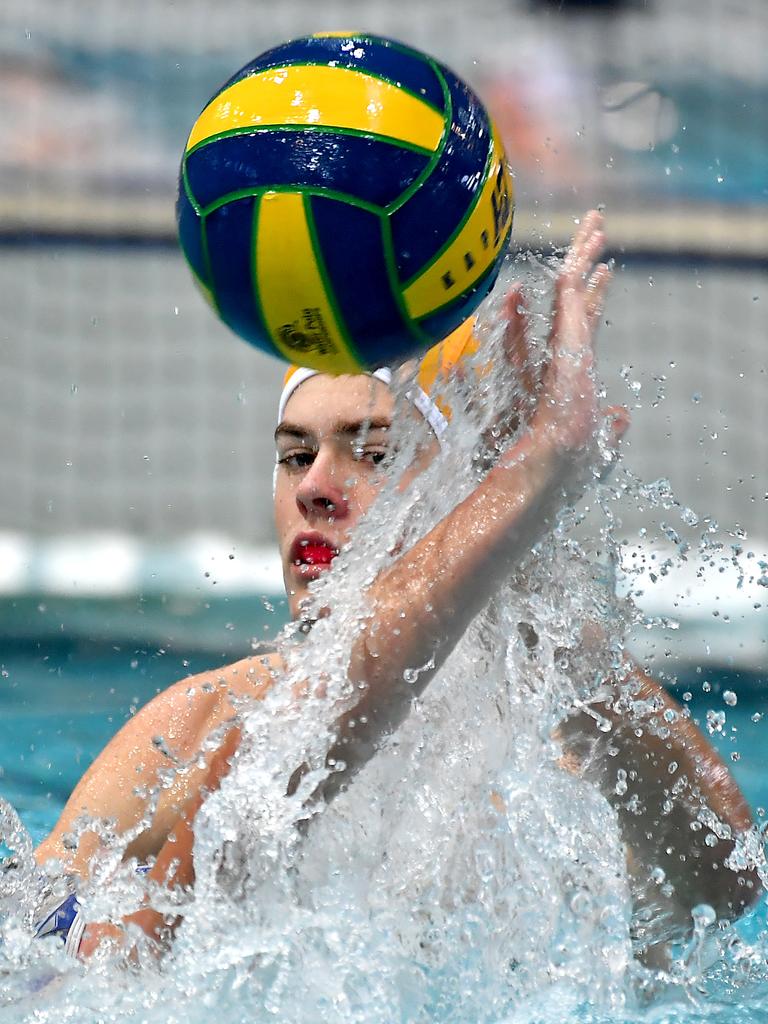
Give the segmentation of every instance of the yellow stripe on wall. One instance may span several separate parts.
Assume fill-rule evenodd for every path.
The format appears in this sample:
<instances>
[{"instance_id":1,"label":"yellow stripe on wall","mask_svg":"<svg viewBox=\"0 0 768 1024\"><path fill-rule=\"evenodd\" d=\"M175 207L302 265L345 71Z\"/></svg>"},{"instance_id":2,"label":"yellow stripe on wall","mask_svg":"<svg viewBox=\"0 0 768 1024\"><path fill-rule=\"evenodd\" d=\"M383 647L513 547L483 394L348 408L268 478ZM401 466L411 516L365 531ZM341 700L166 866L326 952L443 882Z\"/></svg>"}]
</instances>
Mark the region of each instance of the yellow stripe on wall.
<instances>
[{"instance_id":1,"label":"yellow stripe on wall","mask_svg":"<svg viewBox=\"0 0 768 1024\"><path fill-rule=\"evenodd\" d=\"M270 69L242 79L217 96L204 110L193 127L187 145L188 149L217 134L236 129L284 124L342 128L385 136L432 151L437 149L444 130L443 116L427 104L394 85L351 69L318 65L299 65Z\"/></svg>"},{"instance_id":2,"label":"yellow stripe on wall","mask_svg":"<svg viewBox=\"0 0 768 1024\"><path fill-rule=\"evenodd\" d=\"M497 257L505 240L512 219L514 199L513 186L507 167L505 153L494 130L492 157L489 172L476 205L464 225L439 258L406 288L403 294L409 315L417 321L457 298L483 276Z\"/></svg>"},{"instance_id":3,"label":"yellow stripe on wall","mask_svg":"<svg viewBox=\"0 0 768 1024\"><path fill-rule=\"evenodd\" d=\"M302 196L288 193L266 193L261 200L258 216L256 240L256 276L260 303L266 326L277 349L291 362L332 373L360 373L360 366L349 350L335 316L316 260Z\"/></svg>"}]
</instances>

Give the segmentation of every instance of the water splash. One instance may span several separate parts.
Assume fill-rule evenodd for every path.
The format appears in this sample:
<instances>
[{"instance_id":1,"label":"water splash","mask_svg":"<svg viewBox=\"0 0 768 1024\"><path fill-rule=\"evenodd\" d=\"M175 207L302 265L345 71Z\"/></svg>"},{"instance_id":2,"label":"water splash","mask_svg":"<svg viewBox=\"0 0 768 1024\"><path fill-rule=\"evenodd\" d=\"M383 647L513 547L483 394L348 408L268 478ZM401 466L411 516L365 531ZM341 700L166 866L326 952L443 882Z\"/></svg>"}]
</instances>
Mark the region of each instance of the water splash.
<instances>
[{"instance_id":1,"label":"water splash","mask_svg":"<svg viewBox=\"0 0 768 1024\"><path fill-rule=\"evenodd\" d=\"M693 549L685 533L705 523L697 551L713 558L721 554L706 518L680 506L666 480L645 485L621 469L586 498L599 528L586 534L584 509L570 509L477 617L403 724L329 806L311 798L333 770L326 760L339 710L353 699L347 670L352 642L372 619L365 593L370 580L472 490L515 425L495 419L519 386L504 369L499 328L493 326L501 289L487 311L480 380L445 383L453 414L450 442L405 492L398 481L429 435L404 398L409 381L401 383L391 459L382 493L305 611L312 630L289 629L281 639L287 670L261 703L241 707L243 740L229 776L203 806L196 823L195 893L163 897L168 913L185 915L172 950L159 960L139 945L140 970L105 955L87 966L66 962L56 946L30 940L31 897L39 888L28 839L8 805L1 807L3 832L19 866L4 875L0 1004L7 1022L208 1021L212 1013L232 1021L314 1022L329 1018L371 1024L382 1022L685 1021L716 1020L735 1003L768 1006L764 935L719 927L705 907L695 908L692 934L663 972L642 967L633 955L642 922L632 918L631 883L615 814L596 788L565 764L555 730L569 709L591 699L605 670L622 662L626 630L646 617L614 590L622 503L632 502L670 513L659 529L666 553L651 569L663 581ZM99 887L83 893L91 919L116 919L138 905L146 884L120 863L125 842L106 831L107 848L94 875ZM533 293L534 351L544 358L548 280ZM734 852L734 866L759 861L763 838L756 830ZM285 795L298 763L308 766L291 795ZM630 578L636 592L649 567L645 563ZM296 688L312 679L309 696L297 700ZM660 908L647 900L642 910L652 918ZM596 714L595 731L611 727ZM619 769L616 786L626 785L626 771ZM665 877L654 877L661 898Z\"/></svg>"}]
</instances>

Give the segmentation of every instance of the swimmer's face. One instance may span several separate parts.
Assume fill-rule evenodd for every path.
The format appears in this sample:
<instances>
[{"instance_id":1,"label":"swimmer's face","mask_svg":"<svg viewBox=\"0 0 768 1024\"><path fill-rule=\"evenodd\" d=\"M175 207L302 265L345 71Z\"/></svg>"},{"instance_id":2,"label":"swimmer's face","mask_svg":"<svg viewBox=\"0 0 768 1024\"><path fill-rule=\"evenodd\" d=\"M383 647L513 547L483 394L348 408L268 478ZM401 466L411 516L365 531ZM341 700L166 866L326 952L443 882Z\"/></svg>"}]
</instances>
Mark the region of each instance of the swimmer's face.
<instances>
[{"instance_id":1,"label":"swimmer's face","mask_svg":"<svg viewBox=\"0 0 768 1024\"><path fill-rule=\"evenodd\" d=\"M382 484L380 465L387 454L394 402L390 389L378 379L364 375L332 376L318 375L306 381L291 395L275 434L277 457L275 496L275 517L284 581L292 614L295 618L309 583L328 571L332 560L347 542L351 531L374 500Z\"/></svg>"}]
</instances>

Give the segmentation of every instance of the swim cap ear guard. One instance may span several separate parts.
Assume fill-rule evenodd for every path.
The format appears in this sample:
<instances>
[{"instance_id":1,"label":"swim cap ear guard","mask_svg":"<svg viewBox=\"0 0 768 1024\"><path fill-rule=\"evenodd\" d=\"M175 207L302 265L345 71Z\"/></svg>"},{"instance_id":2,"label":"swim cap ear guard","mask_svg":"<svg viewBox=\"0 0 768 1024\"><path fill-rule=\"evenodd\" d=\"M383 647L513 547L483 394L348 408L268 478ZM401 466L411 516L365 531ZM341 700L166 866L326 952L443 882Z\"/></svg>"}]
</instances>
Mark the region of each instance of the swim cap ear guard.
<instances>
[{"instance_id":1,"label":"swim cap ear guard","mask_svg":"<svg viewBox=\"0 0 768 1024\"><path fill-rule=\"evenodd\" d=\"M476 321L476 317L472 317L443 340L428 350L419 362L414 381L406 392L406 397L427 422L441 446L451 418L452 410L442 394L434 393L437 384L448 377L454 369L477 352L480 344L473 331ZM287 404L294 392L305 382L322 372L311 368L291 365L286 372L278 405L277 425L282 422ZM391 387L394 372L388 367L381 367L367 374ZM278 465L276 461L273 473L273 496L275 492Z\"/></svg>"}]
</instances>

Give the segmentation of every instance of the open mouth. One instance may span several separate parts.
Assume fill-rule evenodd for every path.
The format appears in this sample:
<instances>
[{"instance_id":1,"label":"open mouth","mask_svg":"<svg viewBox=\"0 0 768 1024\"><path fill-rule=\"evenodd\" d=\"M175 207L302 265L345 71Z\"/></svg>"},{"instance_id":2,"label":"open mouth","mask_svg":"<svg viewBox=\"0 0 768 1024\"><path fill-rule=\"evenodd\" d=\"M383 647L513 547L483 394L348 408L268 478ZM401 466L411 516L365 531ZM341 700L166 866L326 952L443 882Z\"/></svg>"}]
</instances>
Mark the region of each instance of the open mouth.
<instances>
[{"instance_id":1,"label":"open mouth","mask_svg":"<svg viewBox=\"0 0 768 1024\"><path fill-rule=\"evenodd\" d=\"M319 535L303 535L296 538L291 547L291 562L294 566L310 570L314 569L327 568L339 552L338 548Z\"/></svg>"},{"instance_id":2,"label":"open mouth","mask_svg":"<svg viewBox=\"0 0 768 1024\"><path fill-rule=\"evenodd\" d=\"M299 564L316 565L328 565L336 555L337 551L327 544L309 543L304 547L298 560Z\"/></svg>"}]
</instances>

